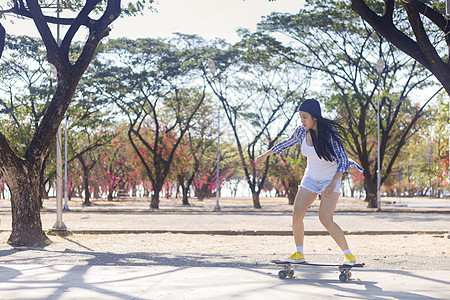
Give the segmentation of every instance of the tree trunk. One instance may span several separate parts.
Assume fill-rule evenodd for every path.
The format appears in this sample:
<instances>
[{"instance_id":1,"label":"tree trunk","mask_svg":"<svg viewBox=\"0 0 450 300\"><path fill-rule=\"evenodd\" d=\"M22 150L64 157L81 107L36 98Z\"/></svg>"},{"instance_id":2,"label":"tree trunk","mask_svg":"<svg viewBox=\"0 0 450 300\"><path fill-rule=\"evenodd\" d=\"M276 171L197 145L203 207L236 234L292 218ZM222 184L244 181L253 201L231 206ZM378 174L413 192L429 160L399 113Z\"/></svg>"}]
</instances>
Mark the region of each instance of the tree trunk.
<instances>
[{"instance_id":1,"label":"tree trunk","mask_svg":"<svg viewBox=\"0 0 450 300\"><path fill-rule=\"evenodd\" d=\"M211 191L209 189L210 185L208 184L201 184L203 185L199 188L196 188L196 195L199 201L203 201L206 198L212 197Z\"/></svg>"},{"instance_id":2,"label":"tree trunk","mask_svg":"<svg viewBox=\"0 0 450 300\"><path fill-rule=\"evenodd\" d=\"M185 185L181 185L183 197L182 204L186 206L190 206L190 204L188 200L188 194L189 188L184 186Z\"/></svg>"},{"instance_id":3,"label":"tree trunk","mask_svg":"<svg viewBox=\"0 0 450 300\"><path fill-rule=\"evenodd\" d=\"M289 205L293 205L295 201L296 193L293 193L288 191L287 195L288 197L288 201Z\"/></svg>"},{"instance_id":4,"label":"tree trunk","mask_svg":"<svg viewBox=\"0 0 450 300\"><path fill-rule=\"evenodd\" d=\"M366 196L365 201L367 201L367 208L376 208L378 207L377 198L377 184L375 179L375 184L371 179L370 181L366 181L365 186L366 192Z\"/></svg>"},{"instance_id":5,"label":"tree trunk","mask_svg":"<svg viewBox=\"0 0 450 300\"><path fill-rule=\"evenodd\" d=\"M159 209L159 196L161 189L161 187L156 188L155 186L153 192L151 199L150 208L153 209Z\"/></svg>"},{"instance_id":6,"label":"tree trunk","mask_svg":"<svg viewBox=\"0 0 450 300\"><path fill-rule=\"evenodd\" d=\"M195 187L194 188L194 196L197 197L198 202L199 201L203 201L204 199L204 198L201 192L201 188Z\"/></svg>"},{"instance_id":7,"label":"tree trunk","mask_svg":"<svg viewBox=\"0 0 450 300\"><path fill-rule=\"evenodd\" d=\"M289 205L293 205L295 201L295 198L297 194L298 190L298 183L297 181L294 185L292 181L285 182L287 181L282 181L282 186L283 184L285 194L287 194L288 199L288 203ZM279 193L278 190L277 192Z\"/></svg>"},{"instance_id":8,"label":"tree trunk","mask_svg":"<svg viewBox=\"0 0 450 300\"><path fill-rule=\"evenodd\" d=\"M150 193L149 188L148 190L145 186L144 188L144 193L143 197L148 197Z\"/></svg>"},{"instance_id":9,"label":"tree trunk","mask_svg":"<svg viewBox=\"0 0 450 300\"><path fill-rule=\"evenodd\" d=\"M182 194L182 204L186 206L190 206L188 199L189 190L195 176L194 174L191 176L185 181L183 175L179 175L178 177L178 181L180 188L181 186ZM178 193L178 188L177 190L177 195Z\"/></svg>"},{"instance_id":10,"label":"tree trunk","mask_svg":"<svg viewBox=\"0 0 450 300\"><path fill-rule=\"evenodd\" d=\"M52 242L45 234L42 229L39 200L40 190L40 166L36 166L30 167L22 165L13 170L9 169L7 176L7 181L11 194L12 228L12 232L8 240L8 244L15 246L20 246L43 247L48 245Z\"/></svg>"},{"instance_id":11,"label":"tree trunk","mask_svg":"<svg viewBox=\"0 0 450 300\"><path fill-rule=\"evenodd\" d=\"M86 173L83 169L84 175L84 183L85 199L83 205L84 206L91 206L92 204L90 200L89 182L89 171L87 172Z\"/></svg>"},{"instance_id":12,"label":"tree trunk","mask_svg":"<svg viewBox=\"0 0 450 300\"><path fill-rule=\"evenodd\" d=\"M99 187L98 185L95 185L94 190L94 197L95 199L99 199L100 198L100 194Z\"/></svg>"},{"instance_id":13,"label":"tree trunk","mask_svg":"<svg viewBox=\"0 0 450 300\"><path fill-rule=\"evenodd\" d=\"M83 156L80 155L78 158L82 166L83 172L83 181L84 185L85 199L82 205L85 206L91 206L92 204L90 200L89 183L89 174L90 170L86 164L85 160L84 160Z\"/></svg>"},{"instance_id":14,"label":"tree trunk","mask_svg":"<svg viewBox=\"0 0 450 300\"><path fill-rule=\"evenodd\" d=\"M115 189L111 187L108 191L108 195L107 197L108 201L113 201L113 193Z\"/></svg>"},{"instance_id":15,"label":"tree trunk","mask_svg":"<svg viewBox=\"0 0 450 300\"><path fill-rule=\"evenodd\" d=\"M259 193L257 192L252 192L252 196L254 208L258 209L262 209L261 208L259 197Z\"/></svg>"},{"instance_id":16,"label":"tree trunk","mask_svg":"<svg viewBox=\"0 0 450 300\"><path fill-rule=\"evenodd\" d=\"M135 184L133 184L132 189L132 196L130 197L134 198L137 198L137 185Z\"/></svg>"}]
</instances>

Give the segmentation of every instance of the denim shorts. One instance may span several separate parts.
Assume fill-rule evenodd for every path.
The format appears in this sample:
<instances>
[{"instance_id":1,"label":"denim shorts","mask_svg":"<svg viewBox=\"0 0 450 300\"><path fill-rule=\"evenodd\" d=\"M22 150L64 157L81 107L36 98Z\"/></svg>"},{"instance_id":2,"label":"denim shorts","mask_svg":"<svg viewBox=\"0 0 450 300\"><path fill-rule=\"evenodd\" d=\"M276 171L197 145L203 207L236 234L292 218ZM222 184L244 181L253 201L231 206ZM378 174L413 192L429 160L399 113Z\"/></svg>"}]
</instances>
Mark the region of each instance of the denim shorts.
<instances>
[{"instance_id":1,"label":"denim shorts","mask_svg":"<svg viewBox=\"0 0 450 300\"><path fill-rule=\"evenodd\" d=\"M316 180L310 177L306 176L304 176L301 182L299 187L302 187L308 190L313 193L321 194L322 191L324 191L326 187L330 184L332 180ZM336 185L334 192L340 193L341 178Z\"/></svg>"}]
</instances>

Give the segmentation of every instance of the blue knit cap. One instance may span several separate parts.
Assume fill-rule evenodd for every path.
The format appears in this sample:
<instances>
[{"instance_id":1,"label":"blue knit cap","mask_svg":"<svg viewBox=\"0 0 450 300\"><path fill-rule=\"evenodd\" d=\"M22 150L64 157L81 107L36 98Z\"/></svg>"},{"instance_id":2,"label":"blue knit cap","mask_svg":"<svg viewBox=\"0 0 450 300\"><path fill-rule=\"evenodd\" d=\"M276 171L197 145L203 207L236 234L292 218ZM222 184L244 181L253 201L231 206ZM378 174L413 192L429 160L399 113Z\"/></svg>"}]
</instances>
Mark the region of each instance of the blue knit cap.
<instances>
[{"instance_id":1,"label":"blue knit cap","mask_svg":"<svg viewBox=\"0 0 450 300\"><path fill-rule=\"evenodd\" d=\"M305 99L300 106L299 111L302 111L307 112L316 118L320 117L321 119L321 110L320 105L318 101L314 99Z\"/></svg>"}]
</instances>

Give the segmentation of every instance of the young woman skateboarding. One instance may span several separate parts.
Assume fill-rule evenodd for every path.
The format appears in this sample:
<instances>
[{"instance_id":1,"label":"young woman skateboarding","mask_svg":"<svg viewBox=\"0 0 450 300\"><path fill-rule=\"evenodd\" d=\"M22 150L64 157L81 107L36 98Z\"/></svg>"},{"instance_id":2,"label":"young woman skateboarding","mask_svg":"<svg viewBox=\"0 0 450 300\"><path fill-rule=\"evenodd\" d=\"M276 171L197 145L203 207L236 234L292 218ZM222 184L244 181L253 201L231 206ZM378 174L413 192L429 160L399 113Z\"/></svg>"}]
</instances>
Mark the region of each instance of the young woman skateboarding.
<instances>
[{"instance_id":1,"label":"young woman skateboarding","mask_svg":"<svg viewBox=\"0 0 450 300\"><path fill-rule=\"evenodd\" d=\"M345 257L343 264L354 265L356 261L355 257L350 250L343 231L333 220L333 216L340 193L341 176L347 172L349 167L357 168L361 173L363 169L353 161L348 158L342 143L340 134L343 128L339 123L322 117L320 105L316 99L307 99L301 105L299 109L302 125L297 128L291 137L281 142L257 158L255 162L259 166L266 158L275 153L279 155L296 144L300 143L302 153L307 159L307 166L293 205L293 217L292 224L293 234L297 250L285 261L298 262L306 261L303 253L304 230L303 220L307 210L317 196L322 195L319 210L319 219L342 250Z\"/></svg>"}]
</instances>

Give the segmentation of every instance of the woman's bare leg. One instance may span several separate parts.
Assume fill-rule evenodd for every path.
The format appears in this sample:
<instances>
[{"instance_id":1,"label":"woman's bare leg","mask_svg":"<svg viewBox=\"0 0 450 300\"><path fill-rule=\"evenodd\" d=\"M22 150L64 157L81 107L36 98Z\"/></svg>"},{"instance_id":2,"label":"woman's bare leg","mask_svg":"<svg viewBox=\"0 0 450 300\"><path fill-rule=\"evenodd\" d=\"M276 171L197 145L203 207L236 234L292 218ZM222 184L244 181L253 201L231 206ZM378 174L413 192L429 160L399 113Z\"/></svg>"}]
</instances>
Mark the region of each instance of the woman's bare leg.
<instances>
[{"instance_id":1,"label":"woman's bare leg","mask_svg":"<svg viewBox=\"0 0 450 300\"><path fill-rule=\"evenodd\" d=\"M340 193L333 193L327 197L322 197L319 209L319 218L324 227L327 229L331 236L342 250L345 250L349 248L344 234L341 228L334 222L333 217L336 206Z\"/></svg>"},{"instance_id":2,"label":"woman's bare leg","mask_svg":"<svg viewBox=\"0 0 450 300\"><path fill-rule=\"evenodd\" d=\"M317 193L313 193L306 189L302 187L300 187L296 195L295 201L293 206L292 221L292 229L295 242L296 246L303 246L304 236L304 225L303 220L306 213L309 207L317 197Z\"/></svg>"}]
</instances>

